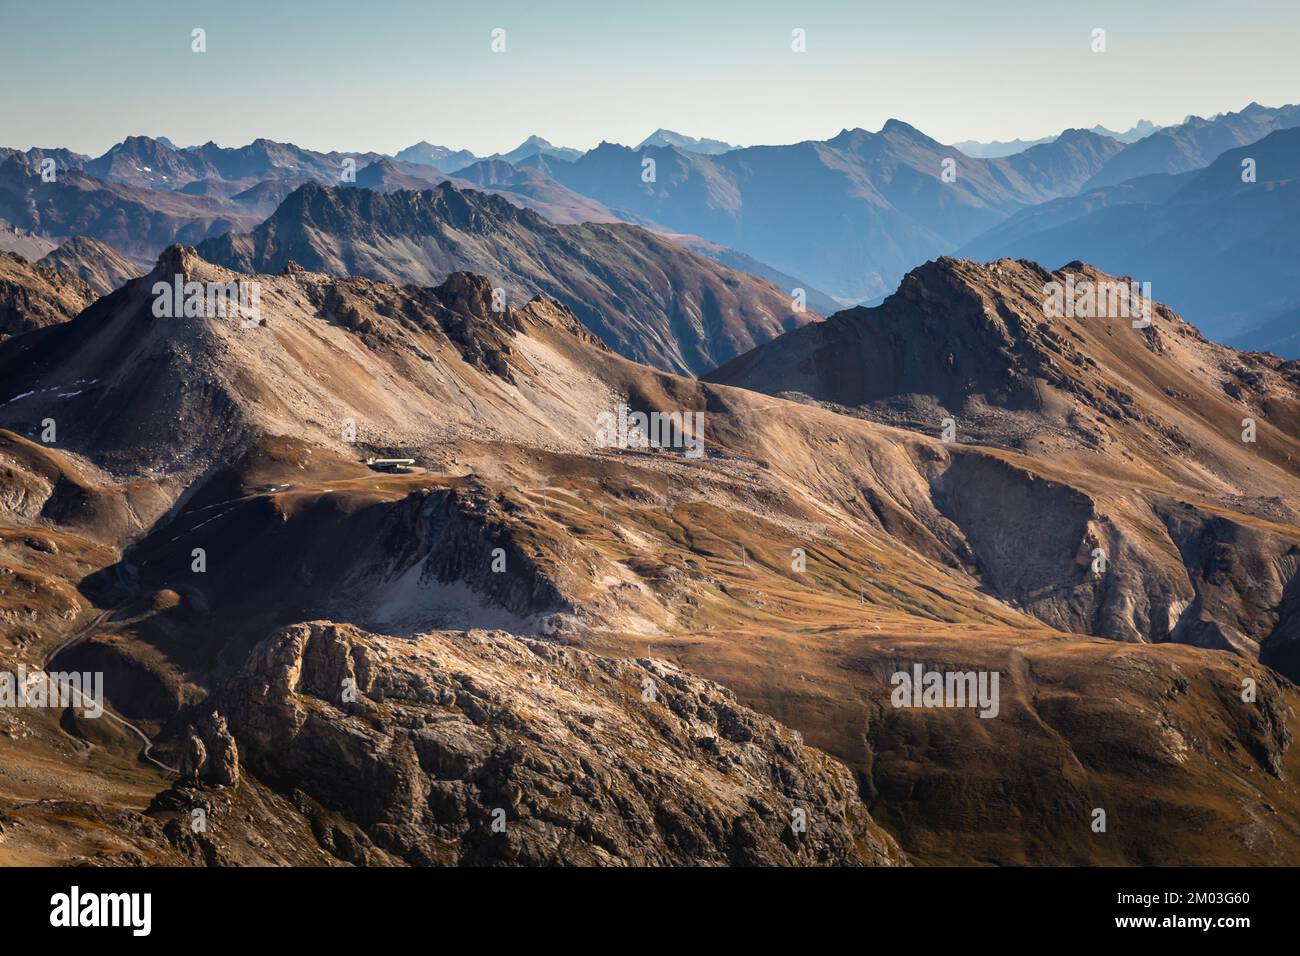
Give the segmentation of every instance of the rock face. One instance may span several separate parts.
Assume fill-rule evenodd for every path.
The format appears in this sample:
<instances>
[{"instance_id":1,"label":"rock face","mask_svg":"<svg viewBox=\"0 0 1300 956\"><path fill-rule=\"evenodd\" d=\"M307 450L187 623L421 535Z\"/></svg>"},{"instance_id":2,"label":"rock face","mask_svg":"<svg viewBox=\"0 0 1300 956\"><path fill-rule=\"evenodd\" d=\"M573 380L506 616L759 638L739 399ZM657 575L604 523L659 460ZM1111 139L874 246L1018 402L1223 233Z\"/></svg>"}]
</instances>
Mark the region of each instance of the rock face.
<instances>
[{"instance_id":1,"label":"rock face","mask_svg":"<svg viewBox=\"0 0 1300 956\"><path fill-rule=\"evenodd\" d=\"M96 296L106 295L142 273L140 269L109 245L91 237L79 236L67 241L41 259L40 264L56 267L75 273L90 286Z\"/></svg>"},{"instance_id":2,"label":"rock face","mask_svg":"<svg viewBox=\"0 0 1300 956\"><path fill-rule=\"evenodd\" d=\"M234 786L239 782L239 758L237 745L227 726L226 719L218 711L207 715L198 728L191 733L184 748L180 770L182 779L203 785Z\"/></svg>"},{"instance_id":3,"label":"rock face","mask_svg":"<svg viewBox=\"0 0 1300 956\"><path fill-rule=\"evenodd\" d=\"M32 264L17 254L0 251L0 340L35 329L67 321L95 300L95 294L91 287L74 273L46 264Z\"/></svg>"},{"instance_id":4,"label":"rock face","mask_svg":"<svg viewBox=\"0 0 1300 956\"><path fill-rule=\"evenodd\" d=\"M247 767L267 781L284 780L357 825L347 853L364 857L367 843L412 864L854 864L885 865L903 862L891 839L872 822L847 770L781 725L738 704L729 691L656 660L618 661L501 632L431 635L404 641L378 637L345 625L315 622L287 627L264 641L220 698Z\"/></svg>"}]
</instances>

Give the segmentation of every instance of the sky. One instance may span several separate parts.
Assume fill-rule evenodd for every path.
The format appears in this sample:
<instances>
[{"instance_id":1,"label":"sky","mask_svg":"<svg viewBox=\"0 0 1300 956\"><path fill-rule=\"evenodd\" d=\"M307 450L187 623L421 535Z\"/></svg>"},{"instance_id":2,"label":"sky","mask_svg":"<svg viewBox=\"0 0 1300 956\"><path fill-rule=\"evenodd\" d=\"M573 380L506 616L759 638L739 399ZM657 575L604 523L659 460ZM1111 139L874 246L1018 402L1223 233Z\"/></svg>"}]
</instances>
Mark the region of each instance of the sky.
<instances>
[{"instance_id":1,"label":"sky","mask_svg":"<svg viewBox=\"0 0 1300 956\"><path fill-rule=\"evenodd\" d=\"M227 0L0 0L0 59L7 79L0 100L0 146L68 147L95 156L130 134L164 135L180 146L209 141L236 147L260 136L320 150L395 152L420 140L484 154L511 149L531 134L584 150L604 140L634 145L658 127L746 146L829 138L844 128L876 129L896 116L942 142L1041 137L1072 127L1129 128L1142 118L1164 124L1241 108L1253 100L1272 107L1300 100L1300 71L1293 60L1300 29L1299 0L1131 0L1097 3L918 0L899 2L672 0L537 0L518 2ZM192 30L206 30L206 53L192 52ZM794 29L806 31L806 53L791 51ZM1106 51L1093 53L1093 30L1105 29ZM492 31L505 30L505 52L492 52Z\"/></svg>"}]
</instances>

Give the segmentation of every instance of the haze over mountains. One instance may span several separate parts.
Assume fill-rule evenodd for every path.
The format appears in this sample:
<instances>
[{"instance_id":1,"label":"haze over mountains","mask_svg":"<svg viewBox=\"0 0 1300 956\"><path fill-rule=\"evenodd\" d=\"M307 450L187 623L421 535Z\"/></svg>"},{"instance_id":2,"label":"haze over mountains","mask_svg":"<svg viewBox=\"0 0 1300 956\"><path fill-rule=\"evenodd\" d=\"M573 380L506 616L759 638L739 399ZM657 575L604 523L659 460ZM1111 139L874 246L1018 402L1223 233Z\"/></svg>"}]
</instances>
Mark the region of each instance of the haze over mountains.
<instances>
[{"instance_id":1,"label":"haze over mountains","mask_svg":"<svg viewBox=\"0 0 1300 956\"><path fill-rule=\"evenodd\" d=\"M486 161L502 161L515 165L527 160L540 157L562 162L576 160L584 151L565 147L556 147L542 137L533 134L513 150L480 157L467 150L458 150L422 141L395 154L395 159L434 166L446 173L455 173L475 163ZM644 139L636 148L640 149L650 146L675 146L684 150L712 155L736 148L720 140L693 137L661 128Z\"/></svg>"},{"instance_id":2,"label":"haze over mountains","mask_svg":"<svg viewBox=\"0 0 1300 956\"><path fill-rule=\"evenodd\" d=\"M396 153L394 158L403 161L432 166L445 173L452 173L477 161L478 157L468 150L454 150L447 147L435 145L426 141L422 141Z\"/></svg>"},{"instance_id":3,"label":"haze over mountains","mask_svg":"<svg viewBox=\"0 0 1300 956\"><path fill-rule=\"evenodd\" d=\"M606 143L552 174L573 190L595 197L614 210L629 212L677 231L692 233L737 249L811 283L840 299L862 299L883 293L907 268L936 254L961 237L976 235L1028 204L1075 191L1120 145L1085 133L1002 160L974 160L893 119L877 133L849 129L827 142L741 149L708 157L665 146L638 151ZM642 183L639 173L646 158L656 163L656 183ZM940 180L945 158L959 164L952 184Z\"/></svg>"},{"instance_id":4,"label":"haze over mountains","mask_svg":"<svg viewBox=\"0 0 1300 956\"><path fill-rule=\"evenodd\" d=\"M178 240L194 242L235 229L252 228L261 218L236 202L210 197L136 187L101 180L75 169L61 170L55 182L45 182L36 168L16 155L0 161L0 218L7 226L48 240L47 251L64 240L83 235L98 239L142 262L167 244Z\"/></svg>"},{"instance_id":5,"label":"haze over mountains","mask_svg":"<svg viewBox=\"0 0 1300 956\"><path fill-rule=\"evenodd\" d=\"M1300 105L1288 105L1273 110L1253 102L1238 113L1223 114L1208 120L1193 115L1180 125L1162 129L1129 147L1109 162L1085 184L1084 191L1099 186L1112 185L1153 173L1176 173L1204 167L1225 151L1260 140L1273 131L1300 125Z\"/></svg>"},{"instance_id":6,"label":"haze over mountains","mask_svg":"<svg viewBox=\"0 0 1300 956\"><path fill-rule=\"evenodd\" d=\"M1032 147L1054 141L1058 136L1048 136L1033 140L1013 139L1015 140L982 142L976 141L962 141L952 144L967 155L978 158L994 158L1012 155ZM1128 130L1122 132L1111 130L1099 124L1091 128L1091 132L1097 135L1114 139L1127 145L1148 136L1160 128L1149 120L1141 120Z\"/></svg>"},{"instance_id":7,"label":"haze over mountains","mask_svg":"<svg viewBox=\"0 0 1300 956\"><path fill-rule=\"evenodd\" d=\"M705 138L697 138L665 129L660 128L640 142L634 149L640 150L655 146L672 146L686 151L710 155L717 155L738 148L720 140Z\"/></svg>"},{"instance_id":8,"label":"haze over mountains","mask_svg":"<svg viewBox=\"0 0 1300 956\"><path fill-rule=\"evenodd\" d=\"M218 179L250 186L267 179L289 176L338 178L345 158L357 159L360 167L380 158L379 154L318 153L288 144L259 139L242 148L222 148L211 142L183 150L173 149L156 140L137 136L128 138L100 157L85 164L84 171L93 176L128 185L177 190L198 181Z\"/></svg>"}]
</instances>

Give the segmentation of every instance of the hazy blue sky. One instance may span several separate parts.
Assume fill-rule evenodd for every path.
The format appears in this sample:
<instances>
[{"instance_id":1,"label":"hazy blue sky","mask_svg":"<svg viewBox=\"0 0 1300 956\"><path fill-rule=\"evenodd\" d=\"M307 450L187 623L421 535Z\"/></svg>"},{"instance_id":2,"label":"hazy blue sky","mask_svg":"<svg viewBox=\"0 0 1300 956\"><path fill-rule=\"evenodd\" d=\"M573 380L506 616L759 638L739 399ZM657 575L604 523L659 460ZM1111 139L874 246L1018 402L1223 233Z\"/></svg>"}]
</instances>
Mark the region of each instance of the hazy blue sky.
<instances>
[{"instance_id":1,"label":"hazy blue sky","mask_svg":"<svg viewBox=\"0 0 1300 956\"><path fill-rule=\"evenodd\" d=\"M65 146L96 155L128 134L167 135L180 146L209 140L240 146L258 135L320 149L395 151L422 139L483 154L512 147L533 132L558 144L586 148L604 139L633 145L658 126L746 145L826 138L849 126L876 130L890 116L900 117L940 140L1035 137L1097 123L1124 130L1143 117L1163 123L1240 108L1252 100L1274 106L1299 99L1300 2L1129 0L1122 2L777 2L705 0L484 3L261 0L139 2L127 0L0 0L0 60L7 80L0 98L0 146ZM192 28L206 28L208 52L191 53ZM791 53L791 29L807 30L807 53ZM1091 53L1091 30L1107 29L1107 53ZM506 29L507 53L490 52L490 32Z\"/></svg>"}]
</instances>

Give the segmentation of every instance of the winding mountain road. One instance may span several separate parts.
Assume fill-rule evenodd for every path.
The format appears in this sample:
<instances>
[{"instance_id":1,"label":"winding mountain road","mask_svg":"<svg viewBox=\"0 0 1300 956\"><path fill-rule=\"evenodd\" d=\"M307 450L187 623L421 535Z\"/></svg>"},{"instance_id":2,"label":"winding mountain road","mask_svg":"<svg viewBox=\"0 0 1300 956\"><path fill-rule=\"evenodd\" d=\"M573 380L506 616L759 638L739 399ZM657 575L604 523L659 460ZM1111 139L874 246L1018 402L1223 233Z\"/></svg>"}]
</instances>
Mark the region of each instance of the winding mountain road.
<instances>
[{"instance_id":1,"label":"winding mountain road","mask_svg":"<svg viewBox=\"0 0 1300 956\"><path fill-rule=\"evenodd\" d=\"M28 677L29 684L43 674L53 677L56 672L52 673L48 669L53 659L63 652L87 640L118 609L112 609L101 612L87 624L73 632L58 643L45 654L40 671ZM179 769L165 764L152 756L152 742L148 735L134 725L105 708L102 715L111 719L136 735L143 743L141 757L161 769L170 773L179 774ZM70 692L76 697L78 706L84 706L83 702L88 700L82 692L75 688L69 687ZM95 745L82 741L90 747Z\"/></svg>"}]
</instances>

